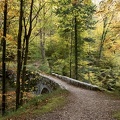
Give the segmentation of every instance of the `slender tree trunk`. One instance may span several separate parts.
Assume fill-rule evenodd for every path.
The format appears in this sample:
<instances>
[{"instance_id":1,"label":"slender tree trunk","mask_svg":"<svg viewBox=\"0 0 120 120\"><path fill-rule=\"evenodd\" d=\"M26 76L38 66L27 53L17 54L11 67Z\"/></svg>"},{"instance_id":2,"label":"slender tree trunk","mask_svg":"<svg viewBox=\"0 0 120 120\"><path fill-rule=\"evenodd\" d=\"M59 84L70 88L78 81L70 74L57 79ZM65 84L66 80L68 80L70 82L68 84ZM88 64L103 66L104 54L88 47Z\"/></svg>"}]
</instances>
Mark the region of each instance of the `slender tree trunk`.
<instances>
[{"instance_id":1,"label":"slender tree trunk","mask_svg":"<svg viewBox=\"0 0 120 120\"><path fill-rule=\"evenodd\" d=\"M24 54L23 65L22 75L22 79L21 92L20 101L20 105L23 105L23 98L25 90L25 80L26 72L26 68L28 56L29 42L29 38L30 37L26 38L25 52ZM27 36L26 35L26 37L27 37Z\"/></svg>"},{"instance_id":2,"label":"slender tree trunk","mask_svg":"<svg viewBox=\"0 0 120 120\"><path fill-rule=\"evenodd\" d=\"M46 37L43 37L43 28L41 28L40 31L40 49L41 51L42 61L44 64L45 58L45 47L44 49L45 44L44 39Z\"/></svg>"},{"instance_id":3,"label":"slender tree trunk","mask_svg":"<svg viewBox=\"0 0 120 120\"><path fill-rule=\"evenodd\" d=\"M19 25L18 37L17 50L17 76L16 91L16 109L18 109L20 105L20 84L21 70L22 63L21 58L21 48L22 34L22 25L23 11L23 0L20 0L20 10Z\"/></svg>"},{"instance_id":4,"label":"slender tree trunk","mask_svg":"<svg viewBox=\"0 0 120 120\"><path fill-rule=\"evenodd\" d=\"M108 31L109 28L111 24L111 22L114 16L114 14L112 14L112 15L109 22L108 21L107 23L108 19L106 16L103 20L103 30L102 34L101 39L100 47L98 55L98 64L100 60L102 55L104 45L104 41L105 42Z\"/></svg>"},{"instance_id":5,"label":"slender tree trunk","mask_svg":"<svg viewBox=\"0 0 120 120\"><path fill-rule=\"evenodd\" d=\"M25 88L25 82L26 68L27 63L28 51L28 45L29 41L27 39L26 43L25 54L23 61L23 66L22 75L22 79L21 92L20 101L20 105L23 105L23 99Z\"/></svg>"},{"instance_id":6,"label":"slender tree trunk","mask_svg":"<svg viewBox=\"0 0 120 120\"><path fill-rule=\"evenodd\" d=\"M70 43L70 79L72 76L72 48L73 50L72 45L73 44L72 39L73 33L71 31Z\"/></svg>"},{"instance_id":7,"label":"slender tree trunk","mask_svg":"<svg viewBox=\"0 0 120 120\"><path fill-rule=\"evenodd\" d=\"M42 2L44 5L42 9L43 20L42 18L43 25L41 29L40 30L40 45L41 51L42 61L44 64L45 60L45 13L46 15L45 7L46 7L44 3L45 3L45 0L42 0Z\"/></svg>"},{"instance_id":8,"label":"slender tree trunk","mask_svg":"<svg viewBox=\"0 0 120 120\"><path fill-rule=\"evenodd\" d=\"M74 44L75 48L75 79L78 79L78 42L77 29L77 17L75 16L74 20L75 24L74 28L75 36L75 46Z\"/></svg>"},{"instance_id":9,"label":"slender tree trunk","mask_svg":"<svg viewBox=\"0 0 120 120\"><path fill-rule=\"evenodd\" d=\"M100 48L99 52L98 61L100 61L103 49L104 43L106 37L107 31L105 30L106 28L106 22L104 21L103 31L101 39Z\"/></svg>"},{"instance_id":10,"label":"slender tree trunk","mask_svg":"<svg viewBox=\"0 0 120 120\"><path fill-rule=\"evenodd\" d=\"M45 62L45 35L46 37L45 30L45 21L46 23L45 19L46 15L46 11L45 8L46 10L46 5L44 5L43 10L43 24L44 22L43 31L43 62ZM43 0L43 4L45 1L46 0Z\"/></svg>"},{"instance_id":11,"label":"slender tree trunk","mask_svg":"<svg viewBox=\"0 0 120 120\"><path fill-rule=\"evenodd\" d=\"M30 19L29 22L29 29L27 34L27 29L25 25L25 21L24 21L25 35L25 43L26 41L25 48L25 52L24 57L23 61L24 59L23 64L22 77L22 83L21 94L21 98L20 102L21 106L23 103L23 99L25 88L25 82L26 68L28 56L29 43L30 35L31 37L32 27L32 21L33 23L32 18L33 6L34 0L31 0L31 4L29 18Z\"/></svg>"},{"instance_id":12,"label":"slender tree trunk","mask_svg":"<svg viewBox=\"0 0 120 120\"><path fill-rule=\"evenodd\" d=\"M7 2L9 1L5 0L4 11L4 21L3 36L2 43L3 47L2 62L2 77L3 75L2 80L2 115L6 114L5 113L6 105L6 41L7 27Z\"/></svg>"},{"instance_id":13,"label":"slender tree trunk","mask_svg":"<svg viewBox=\"0 0 120 120\"><path fill-rule=\"evenodd\" d=\"M44 22L43 31L43 62L45 62L45 34L46 36L45 31L45 16L46 12L45 14L45 8L46 6L44 4L43 11L43 24ZM45 1L43 0L43 4Z\"/></svg>"}]
</instances>

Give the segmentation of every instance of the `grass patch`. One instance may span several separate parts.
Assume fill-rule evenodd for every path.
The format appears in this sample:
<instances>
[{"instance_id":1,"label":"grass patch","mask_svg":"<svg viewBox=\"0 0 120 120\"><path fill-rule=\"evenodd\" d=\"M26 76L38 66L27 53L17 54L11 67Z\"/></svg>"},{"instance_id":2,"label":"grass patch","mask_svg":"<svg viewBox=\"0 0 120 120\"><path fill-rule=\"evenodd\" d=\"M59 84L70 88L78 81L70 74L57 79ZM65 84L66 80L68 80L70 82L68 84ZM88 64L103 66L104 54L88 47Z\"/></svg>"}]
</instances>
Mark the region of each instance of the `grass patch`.
<instances>
[{"instance_id":1,"label":"grass patch","mask_svg":"<svg viewBox=\"0 0 120 120\"><path fill-rule=\"evenodd\" d=\"M114 117L115 119L120 120L120 111L116 113L115 112Z\"/></svg>"},{"instance_id":2,"label":"grass patch","mask_svg":"<svg viewBox=\"0 0 120 120\"><path fill-rule=\"evenodd\" d=\"M37 115L39 116L48 112L50 112L61 107L66 104L67 100L66 97L68 96L69 92L67 90L59 89L51 93L43 95L40 95L33 98L27 103L16 111L7 113L5 117L0 117L0 120L23 120L29 118L35 118L33 117Z\"/></svg>"}]
</instances>

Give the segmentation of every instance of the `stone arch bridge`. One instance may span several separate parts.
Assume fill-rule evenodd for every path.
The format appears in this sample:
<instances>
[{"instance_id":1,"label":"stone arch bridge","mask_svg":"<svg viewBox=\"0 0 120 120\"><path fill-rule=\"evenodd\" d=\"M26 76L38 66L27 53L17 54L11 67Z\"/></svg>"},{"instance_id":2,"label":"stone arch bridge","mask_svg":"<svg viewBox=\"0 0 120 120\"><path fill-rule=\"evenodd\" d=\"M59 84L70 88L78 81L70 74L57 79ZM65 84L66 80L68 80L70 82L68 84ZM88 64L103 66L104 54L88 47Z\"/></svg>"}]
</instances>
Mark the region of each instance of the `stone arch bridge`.
<instances>
[{"instance_id":1,"label":"stone arch bridge","mask_svg":"<svg viewBox=\"0 0 120 120\"><path fill-rule=\"evenodd\" d=\"M61 84L59 83L54 79L48 75L46 75L40 74L41 78L38 84L36 85L37 89L34 93L37 94L37 95L51 92L59 87L63 88ZM98 86L83 82L81 82L77 80L64 76L53 73L52 75L68 83L69 84L73 85L77 87L80 87L91 90L100 90L100 88Z\"/></svg>"},{"instance_id":2,"label":"stone arch bridge","mask_svg":"<svg viewBox=\"0 0 120 120\"><path fill-rule=\"evenodd\" d=\"M59 87L63 88L63 87L56 79L58 78L68 83L69 84L71 84L77 87L81 87L86 89L95 90L99 90L101 89L97 86L89 84L90 83L81 82L77 80L64 76L53 73L52 72L52 76L53 76L55 77L51 77L51 75L47 75L39 73L38 72L39 76L40 76L38 81L36 85L35 84L35 89L34 94L38 95L40 94L49 93L58 88ZM2 74L0 74L0 82L2 79ZM11 72L10 75L12 75ZM36 76L31 76L34 77Z\"/></svg>"}]
</instances>

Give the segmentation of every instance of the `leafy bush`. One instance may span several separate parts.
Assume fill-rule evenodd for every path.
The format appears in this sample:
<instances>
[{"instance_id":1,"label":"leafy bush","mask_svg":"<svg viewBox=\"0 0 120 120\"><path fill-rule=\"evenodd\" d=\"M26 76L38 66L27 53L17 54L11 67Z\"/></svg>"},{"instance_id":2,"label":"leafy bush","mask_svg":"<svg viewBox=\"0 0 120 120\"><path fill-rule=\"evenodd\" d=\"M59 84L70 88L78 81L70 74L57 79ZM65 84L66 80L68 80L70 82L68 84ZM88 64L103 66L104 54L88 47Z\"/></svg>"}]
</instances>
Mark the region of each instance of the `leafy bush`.
<instances>
[{"instance_id":1,"label":"leafy bush","mask_svg":"<svg viewBox=\"0 0 120 120\"><path fill-rule=\"evenodd\" d=\"M16 74L13 70L7 69L6 71L6 75L7 83L8 83L10 87L15 87L16 75ZM0 70L0 80L2 80L2 70Z\"/></svg>"},{"instance_id":2,"label":"leafy bush","mask_svg":"<svg viewBox=\"0 0 120 120\"><path fill-rule=\"evenodd\" d=\"M25 78L25 90L26 92L31 91L35 91L36 89L36 87L35 87L39 81L41 77L37 72L34 72L27 70Z\"/></svg>"}]
</instances>

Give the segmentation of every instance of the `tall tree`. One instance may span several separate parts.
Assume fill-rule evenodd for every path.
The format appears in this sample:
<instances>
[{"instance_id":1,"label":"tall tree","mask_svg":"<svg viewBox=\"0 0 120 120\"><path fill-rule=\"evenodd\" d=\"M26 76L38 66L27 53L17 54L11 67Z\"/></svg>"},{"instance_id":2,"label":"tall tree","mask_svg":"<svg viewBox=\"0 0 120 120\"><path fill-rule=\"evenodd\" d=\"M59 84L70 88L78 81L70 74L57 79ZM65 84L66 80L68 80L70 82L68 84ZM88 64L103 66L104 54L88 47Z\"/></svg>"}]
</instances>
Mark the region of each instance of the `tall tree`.
<instances>
[{"instance_id":1,"label":"tall tree","mask_svg":"<svg viewBox=\"0 0 120 120\"><path fill-rule=\"evenodd\" d=\"M75 44L74 43L75 52L75 78L77 81L78 77L78 27L77 16L75 12L74 19L74 34L75 38L74 36L75 40L74 38ZM74 7L77 6L78 1L76 0L74 0L72 3L72 4Z\"/></svg>"},{"instance_id":2,"label":"tall tree","mask_svg":"<svg viewBox=\"0 0 120 120\"><path fill-rule=\"evenodd\" d=\"M46 62L45 57L46 57L45 52L45 48L46 38L50 36L51 32L50 34L51 30L53 33L52 28L49 27L52 25L52 22L49 21L52 19L51 13L52 9L52 1L50 0L42 0L40 1L41 3L42 9L40 13L39 19L40 23L39 31L40 41L40 49L42 61L44 64Z\"/></svg>"},{"instance_id":3,"label":"tall tree","mask_svg":"<svg viewBox=\"0 0 120 120\"><path fill-rule=\"evenodd\" d=\"M101 37L101 41L100 46L98 59L100 59L98 61L101 59L102 53L104 46L107 35L109 31L110 27L112 23L111 23L114 17L114 12L112 6L113 8L112 4L113 6L113 2L111 1L102 1L100 4L100 9L99 13L101 14L103 23L103 29Z\"/></svg>"},{"instance_id":4,"label":"tall tree","mask_svg":"<svg viewBox=\"0 0 120 120\"><path fill-rule=\"evenodd\" d=\"M21 61L22 63L21 58L21 50L22 52L21 47L22 35L22 31L23 29L22 28L23 24L22 26L23 12L23 0L20 0L20 9L19 24L18 36L17 40L18 38L17 45L17 76L16 91L16 109L18 109L20 105L20 85L21 71L21 66L22 64Z\"/></svg>"},{"instance_id":5,"label":"tall tree","mask_svg":"<svg viewBox=\"0 0 120 120\"><path fill-rule=\"evenodd\" d=\"M20 103L22 106L23 102L23 98L25 90L25 80L27 64L28 57L29 47L29 43L31 35L31 34L33 30L36 26L36 24L35 20L36 22L38 17L40 10L41 12L42 6L38 6L40 7L36 8L36 10L34 13L35 1L36 0L32 0L30 1L30 5L29 7L30 7L29 11L25 10L27 11L27 15L28 15L26 18L26 13L24 12L23 20L24 26L24 34L23 41L22 56L22 63L23 67L22 72L22 76L21 91ZM28 7L27 5L26 9L28 8Z\"/></svg>"},{"instance_id":6,"label":"tall tree","mask_svg":"<svg viewBox=\"0 0 120 120\"><path fill-rule=\"evenodd\" d=\"M108 41L110 42L114 42L116 38L117 39L119 36L119 16L120 8L119 10L120 2L117 0L104 0L106 1L101 1L100 3L99 10L97 12L97 16L99 19L98 25L99 23L102 27L101 29L102 31L100 41L98 55L98 63L101 59L102 61L102 56L104 56L104 52L106 49L106 42L108 47L109 46L108 49L113 48L111 47L108 45Z\"/></svg>"},{"instance_id":7,"label":"tall tree","mask_svg":"<svg viewBox=\"0 0 120 120\"><path fill-rule=\"evenodd\" d=\"M40 47L41 51L42 61L44 64L45 60L45 25L46 17L45 19L46 15L46 5L45 0L42 0L41 2L43 6L42 10L41 13L42 11L42 16L41 21L43 26L40 28Z\"/></svg>"},{"instance_id":8,"label":"tall tree","mask_svg":"<svg viewBox=\"0 0 120 120\"><path fill-rule=\"evenodd\" d=\"M19 99L21 99L20 103L22 106L23 102L23 95L25 87L25 81L26 69L28 54L29 44L29 40L31 35L32 29L32 25L33 19L32 18L33 10L34 0L31 0L30 6L29 21L29 28L27 32L26 20L24 15L24 28L25 32L24 36L25 48L23 45L23 49L25 49L25 51L23 50L25 52L21 53L24 54L21 56L25 56L23 58L23 63L22 78L22 83L21 94L21 98Z\"/></svg>"},{"instance_id":9,"label":"tall tree","mask_svg":"<svg viewBox=\"0 0 120 120\"><path fill-rule=\"evenodd\" d=\"M6 41L7 27L7 7L8 1L6 0L4 2L4 20L3 35L2 42L3 48L2 63L2 77L3 75L2 80L2 115L6 114L5 113L6 105Z\"/></svg>"},{"instance_id":10,"label":"tall tree","mask_svg":"<svg viewBox=\"0 0 120 120\"><path fill-rule=\"evenodd\" d=\"M75 15L74 22L75 25L74 28L75 26L74 30L75 34L74 32L75 36L75 46L74 44L75 50L75 79L78 79L78 37L77 33L78 35L77 29L78 31L77 26L77 17Z\"/></svg>"}]
</instances>

